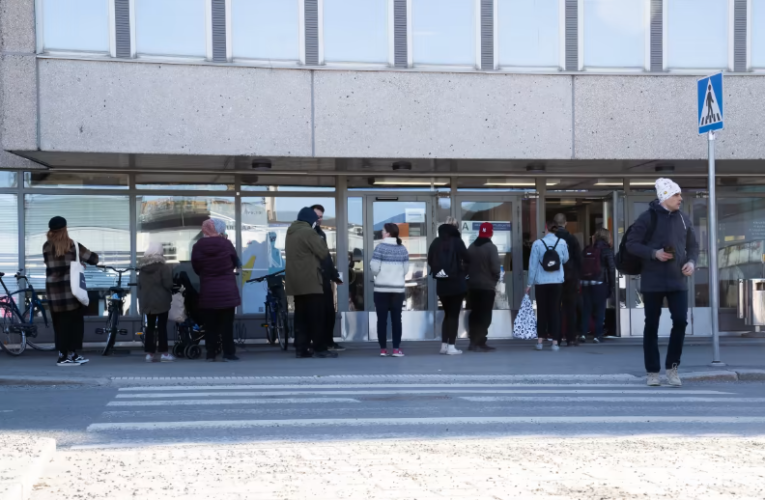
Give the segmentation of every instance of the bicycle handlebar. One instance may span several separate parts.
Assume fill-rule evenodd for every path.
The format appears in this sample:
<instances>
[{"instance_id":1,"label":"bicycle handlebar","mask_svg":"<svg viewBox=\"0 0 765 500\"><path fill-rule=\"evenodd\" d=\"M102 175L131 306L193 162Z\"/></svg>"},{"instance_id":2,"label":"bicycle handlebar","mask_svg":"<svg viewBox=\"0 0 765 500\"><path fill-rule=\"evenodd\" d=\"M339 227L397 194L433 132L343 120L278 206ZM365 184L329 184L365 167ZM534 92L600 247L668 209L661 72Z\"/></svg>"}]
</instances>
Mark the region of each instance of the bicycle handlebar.
<instances>
[{"instance_id":1,"label":"bicycle handlebar","mask_svg":"<svg viewBox=\"0 0 765 500\"><path fill-rule=\"evenodd\" d=\"M269 278L270 277L274 277L279 275L286 272L284 271L286 270L281 270L274 273L256 278L251 279L246 281L246 283L257 282L261 282Z\"/></svg>"},{"instance_id":2,"label":"bicycle handlebar","mask_svg":"<svg viewBox=\"0 0 765 500\"><path fill-rule=\"evenodd\" d=\"M111 266L101 265L97 265L96 267L100 269L107 270L111 270L121 275L122 274L135 270L134 268L127 268L123 270L120 270L115 268Z\"/></svg>"}]
</instances>

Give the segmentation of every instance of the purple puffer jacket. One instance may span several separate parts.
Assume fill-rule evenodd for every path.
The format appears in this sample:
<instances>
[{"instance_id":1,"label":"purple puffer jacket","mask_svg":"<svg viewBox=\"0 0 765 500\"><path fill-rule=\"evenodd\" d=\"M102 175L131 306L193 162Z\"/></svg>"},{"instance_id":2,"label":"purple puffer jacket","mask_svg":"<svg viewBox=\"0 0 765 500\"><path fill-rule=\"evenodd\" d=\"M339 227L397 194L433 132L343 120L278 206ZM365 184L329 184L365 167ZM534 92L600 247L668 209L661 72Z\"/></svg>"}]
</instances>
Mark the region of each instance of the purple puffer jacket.
<instances>
[{"instance_id":1,"label":"purple puffer jacket","mask_svg":"<svg viewBox=\"0 0 765 500\"><path fill-rule=\"evenodd\" d=\"M236 277L234 272L239 261L234 247L230 241L221 237L207 237L200 240L193 246L191 260L194 271L198 274L200 281L199 308L204 309L225 309L239 306L241 302Z\"/></svg>"}]
</instances>

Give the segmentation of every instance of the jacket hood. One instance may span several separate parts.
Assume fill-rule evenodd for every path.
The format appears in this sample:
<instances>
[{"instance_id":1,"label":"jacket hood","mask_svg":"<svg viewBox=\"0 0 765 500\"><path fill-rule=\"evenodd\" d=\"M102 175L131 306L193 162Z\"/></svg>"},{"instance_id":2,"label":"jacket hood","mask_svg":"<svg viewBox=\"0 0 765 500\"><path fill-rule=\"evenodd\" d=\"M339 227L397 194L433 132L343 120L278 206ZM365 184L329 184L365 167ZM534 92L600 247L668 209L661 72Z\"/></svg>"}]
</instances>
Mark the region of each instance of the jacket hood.
<instances>
[{"instance_id":1,"label":"jacket hood","mask_svg":"<svg viewBox=\"0 0 765 500\"><path fill-rule=\"evenodd\" d=\"M474 241L475 246L480 247L488 243L492 243L492 240L489 238L483 237L479 237Z\"/></svg>"},{"instance_id":2,"label":"jacket hood","mask_svg":"<svg viewBox=\"0 0 765 500\"><path fill-rule=\"evenodd\" d=\"M565 238L571 234L564 228L558 228L555 234L560 238Z\"/></svg>"},{"instance_id":3,"label":"jacket hood","mask_svg":"<svg viewBox=\"0 0 765 500\"><path fill-rule=\"evenodd\" d=\"M297 220L298 221L306 222L309 226L312 226L318 222L318 216L314 210L309 207L305 207L300 210L298 215Z\"/></svg>"},{"instance_id":4,"label":"jacket hood","mask_svg":"<svg viewBox=\"0 0 765 500\"><path fill-rule=\"evenodd\" d=\"M158 268L160 266L152 266L154 264L165 264L166 260L163 256L157 255L147 256L142 258L138 264L139 269L143 270L149 266L151 266L154 268ZM154 269L146 269L146 271L151 271Z\"/></svg>"},{"instance_id":5,"label":"jacket hood","mask_svg":"<svg viewBox=\"0 0 765 500\"><path fill-rule=\"evenodd\" d=\"M660 200L656 199L649 204L650 209L656 212L660 215L662 214L666 214L670 213L667 209L662 206Z\"/></svg>"},{"instance_id":6,"label":"jacket hood","mask_svg":"<svg viewBox=\"0 0 765 500\"><path fill-rule=\"evenodd\" d=\"M450 224L442 224L438 229L438 236L442 238L451 237L455 237L459 238L460 234L459 230L454 226Z\"/></svg>"},{"instance_id":7,"label":"jacket hood","mask_svg":"<svg viewBox=\"0 0 765 500\"><path fill-rule=\"evenodd\" d=\"M311 226L308 222L297 220L290 225L287 231L287 235L291 235L298 231L302 230L307 229L311 230Z\"/></svg>"}]
</instances>

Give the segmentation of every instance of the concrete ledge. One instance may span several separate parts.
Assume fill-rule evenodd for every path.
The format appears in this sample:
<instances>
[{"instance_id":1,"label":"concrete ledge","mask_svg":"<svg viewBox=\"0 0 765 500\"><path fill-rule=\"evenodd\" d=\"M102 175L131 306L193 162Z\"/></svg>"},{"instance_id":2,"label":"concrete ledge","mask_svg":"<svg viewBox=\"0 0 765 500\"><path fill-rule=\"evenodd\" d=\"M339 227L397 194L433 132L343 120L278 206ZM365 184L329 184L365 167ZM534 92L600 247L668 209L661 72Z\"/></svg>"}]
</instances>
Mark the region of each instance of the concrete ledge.
<instances>
[{"instance_id":1,"label":"concrete ledge","mask_svg":"<svg viewBox=\"0 0 765 500\"><path fill-rule=\"evenodd\" d=\"M737 373L732 371L702 371L698 372L688 372L686 373L680 372L681 379L684 381L694 381L698 382L701 381L730 382L735 382L739 380Z\"/></svg>"},{"instance_id":2,"label":"concrete ledge","mask_svg":"<svg viewBox=\"0 0 765 500\"><path fill-rule=\"evenodd\" d=\"M743 381L765 381L765 369L740 369L735 371L738 376L738 380Z\"/></svg>"},{"instance_id":3,"label":"concrete ledge","mask_svg":"<svg viewBox=\"0 0 765 500\"><path fill-rule=\"evenodd\" d=\"M69 377L64 376L60 377L32 376L16 376L0 375L0 385L109 385L109 379L103 378Z\"/></svg>"},{"instance_id":4,"label":"concrete ledge","mask_svg":"<svg viewBox=\"0 0 765 500\"><path fill-rule=\"evenodd\" d=\"M35 484L41 477L47 464L52 460L56 451L56 443L54 439L48 438L35 438L27 436L11 435L0 435L0 500L28 500L31 496Z\"/></svg>"}]
</instances>

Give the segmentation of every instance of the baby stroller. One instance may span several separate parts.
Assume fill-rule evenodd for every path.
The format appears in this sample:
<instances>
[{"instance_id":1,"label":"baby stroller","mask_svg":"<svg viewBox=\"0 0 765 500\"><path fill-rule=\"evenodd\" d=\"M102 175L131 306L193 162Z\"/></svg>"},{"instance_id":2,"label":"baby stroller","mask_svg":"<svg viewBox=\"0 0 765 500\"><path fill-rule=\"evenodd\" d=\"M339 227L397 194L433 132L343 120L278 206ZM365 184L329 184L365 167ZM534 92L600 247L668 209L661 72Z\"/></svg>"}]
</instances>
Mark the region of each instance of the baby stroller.
<instances>
[{"instance_id":1,"label":"baby stroller","mask_svg":"<svg viewBox=\"0 0 765 500\"><path fill-rule=\"evenodd\" d=\"M201 316L198 307L198 293L192 284L186 272L180 272L174 280L174 293L183 293L184 301L184 306L186 313L186 320L181 323L176 322L176 342L173 348L173 353L177 358L185 357L188 359L197 359L201 356L202 350L199 344L204 338L205 334Z\"/></svg>"}]
</instances>

